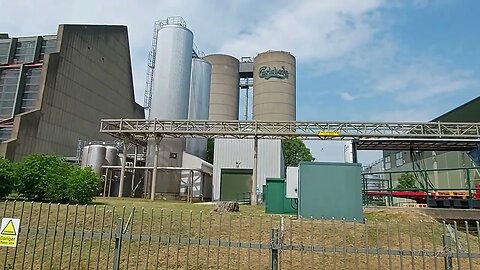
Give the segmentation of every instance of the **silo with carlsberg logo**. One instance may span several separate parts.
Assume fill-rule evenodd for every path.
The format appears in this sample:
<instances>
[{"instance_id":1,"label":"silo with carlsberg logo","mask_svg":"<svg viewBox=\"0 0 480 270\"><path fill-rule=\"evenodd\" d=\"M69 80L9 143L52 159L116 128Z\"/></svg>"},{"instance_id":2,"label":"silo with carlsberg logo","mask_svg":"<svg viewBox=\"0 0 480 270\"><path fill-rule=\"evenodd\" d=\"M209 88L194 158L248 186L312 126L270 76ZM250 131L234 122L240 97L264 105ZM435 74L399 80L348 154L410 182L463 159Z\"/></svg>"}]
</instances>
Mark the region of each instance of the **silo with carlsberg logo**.
<instances>
[{"instance_id":1,"label":"silo with carlsberg logo","mask_svg":"<svg viewBox=\"0 0 480 270\"><path fill-rule=\"evenodd\" d=\"M268 51L259 54L254 58L253 85L253 119L263 121L296 121L296 58L288 52L280 51Z\"/></svg>"}]
</instances>

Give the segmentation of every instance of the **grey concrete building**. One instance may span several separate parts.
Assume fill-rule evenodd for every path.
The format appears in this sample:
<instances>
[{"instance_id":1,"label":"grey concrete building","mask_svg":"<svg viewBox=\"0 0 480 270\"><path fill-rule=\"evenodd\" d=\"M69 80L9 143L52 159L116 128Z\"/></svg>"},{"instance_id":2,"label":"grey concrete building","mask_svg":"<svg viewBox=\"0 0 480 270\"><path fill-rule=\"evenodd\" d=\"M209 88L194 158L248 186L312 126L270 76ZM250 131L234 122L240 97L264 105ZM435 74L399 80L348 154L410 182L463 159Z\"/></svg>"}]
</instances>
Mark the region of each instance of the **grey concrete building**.
<instances>
[{"instance_id":1,"label":"grey concrete building","mask_svg":"<svg viewBox=\"0 0 480 270\"><path fill-rule=\"evenodd\" d=\"M56 35L11 38L6 34L0 34L0 155L12 160L18 160L31 153L45 153L69 156L75 156L78 140L112 140L107 136L99 133L101 118L144 118L144 108L135 103L127 26L93 25L60 25Z\"/></svg>"}]
</instances>

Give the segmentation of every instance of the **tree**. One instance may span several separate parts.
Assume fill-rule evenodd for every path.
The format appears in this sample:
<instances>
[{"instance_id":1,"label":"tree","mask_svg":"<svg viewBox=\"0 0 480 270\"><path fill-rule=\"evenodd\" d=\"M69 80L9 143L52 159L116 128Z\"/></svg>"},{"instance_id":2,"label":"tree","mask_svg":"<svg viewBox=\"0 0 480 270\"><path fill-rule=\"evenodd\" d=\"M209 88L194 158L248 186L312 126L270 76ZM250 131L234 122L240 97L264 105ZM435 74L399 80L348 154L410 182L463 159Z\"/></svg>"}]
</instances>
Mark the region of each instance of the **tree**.
<instances>
[{"instance_id":1,"label":"tree","mask_svg":"<svg viewBox=\"0 0 480 270\"><path fill-rule=\"evenodd\" d=\"M1 157L0 158L0 198L3 198L9 195L12 191L14 186L13 167L12 163L8 160Z\"/></svg>"},{"instance_id":2,"label":"tree","mask_svg":"<svg viewBox=\"0 0 480 270\"><path fill-rule=\"evenodd\" d=\"M416 187L416 180L413 174L409 173L402 173L398 181L397 187L395 188L400 189L411 189L415 190L419 189Z\"/></svg>"},{"instance_id":3,"label":"tree","mask_svg":"<svg viewBox=\"0 0 480 270\"><path fill-rule=\"evenodd\" d=\"M206 157L206 161L212 164L213 164L214 154L214 139L210 138L208 139L207 140L207 144Z\"/></svg>"},{"instance_id":4,"label":"tree","mask_svg":"<svg viewBox=\"0 0 480 270\"><path fill-rule=\"evenodd\" d=\"M297 166L302 161L306 161L310 162L315 160L311 153L309 148L307 148L305 144L300 139L295 138L291 139L286 139L282 140L282 144L284 152L285 160L285 167L292 166Z\"/></svg>"}]
</instances>

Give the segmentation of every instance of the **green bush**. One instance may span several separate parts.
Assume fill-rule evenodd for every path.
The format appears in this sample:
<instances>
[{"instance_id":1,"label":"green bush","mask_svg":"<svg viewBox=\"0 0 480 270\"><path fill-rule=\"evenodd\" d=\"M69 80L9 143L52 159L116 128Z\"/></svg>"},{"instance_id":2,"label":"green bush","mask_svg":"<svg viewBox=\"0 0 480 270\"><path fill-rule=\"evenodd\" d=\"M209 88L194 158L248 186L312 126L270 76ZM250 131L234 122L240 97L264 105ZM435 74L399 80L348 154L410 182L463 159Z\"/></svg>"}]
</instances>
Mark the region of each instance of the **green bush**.
<instances>
[{"instance_id":1,"label":"green bush","mask_svg":"<svg viewBox=\"0 0 480 270\"><path fill-rule=\"evenodd\" d=\"M72 170L68 179L67 187L68 198L68 202L71 203L85 204L91 202L94 197L100 192L102 180L96 173L89 168L72 167Z\"/></svg>"},{"instance_id":2,"label":"green bush","mask_svg":"<svg viewBox=\"0 0 480 270\"><path fill-rule=\"evenodd\" d=\"M57 186L58 190L66 188L61 183L65 183L69 172L69 165L59 157L46 155L32 155L25 158L15 166L15 171L16 185L15 190L22 196L29 200L36 200L40 201L45 200L50 200L49 196L53 196L54 200L52 202L58 201L58 197L53 194L52 186L48 187L50 182L53 186Z\"/></svg>"},{"instance_id":3,"label":"green bush","mask_svg":"<svg viewBox=\"0 0 480 270\"><path fill-rule=\"evenodd\" d=\"M8 160L0 157L0 198L4 198L9 195L12 191L14 186L13 167L12 163Z\"/></svg>"},{"instance_id":4,"label":"green bush","mask_svg":"<svg viewBox=\"0 0 480 270\"><path fill-rule=\"evenodd\" d=\"M56 203L73 203L84 204L92 201L93 197L97 195L101 186L101 178L90 169L82 169L77 166L71 165L59 157L46 155L33 155L26 158L15 166L16 190L20 195L29 200L46 201Z\"/></svg>"}]
</instances>

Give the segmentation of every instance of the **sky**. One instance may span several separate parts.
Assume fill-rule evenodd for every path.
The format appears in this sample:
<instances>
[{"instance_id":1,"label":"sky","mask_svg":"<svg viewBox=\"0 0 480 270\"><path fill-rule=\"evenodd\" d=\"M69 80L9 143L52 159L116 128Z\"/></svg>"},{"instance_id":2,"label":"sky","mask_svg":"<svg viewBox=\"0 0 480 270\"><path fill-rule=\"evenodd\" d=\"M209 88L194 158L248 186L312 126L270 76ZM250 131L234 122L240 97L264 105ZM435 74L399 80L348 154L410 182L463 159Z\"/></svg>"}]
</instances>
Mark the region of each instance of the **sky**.
<instances>
[{"instance_id":1,"label":"sky","mask_svg":"<svg viewBox=\"0 0 480 270\"><path fill-rule=\"evenodd\" d=\"M116 24L128 26L136 97L138 103L143 104L148 53L151 46L153 23L170 16L182 16L194 34L194 41L204 53L226 53L237 57L252 56L267 50L281 50L291 52L297 59L297 120L336 121L428 121L480 95L480 31L480 0L415 0L405 1L383 0L296 0L261 1L255 0L164 0L160 1L94 0L15 0L0 0L0 9L6 11L0 18L0 32L6 32L13 36L55 34L60 23ZM308 141L307 145L311 150L317 161L343 161L343 142ZM359 160L366 165L381 157L378 151L360 151Z\"/></svg>"}]
</instances>

